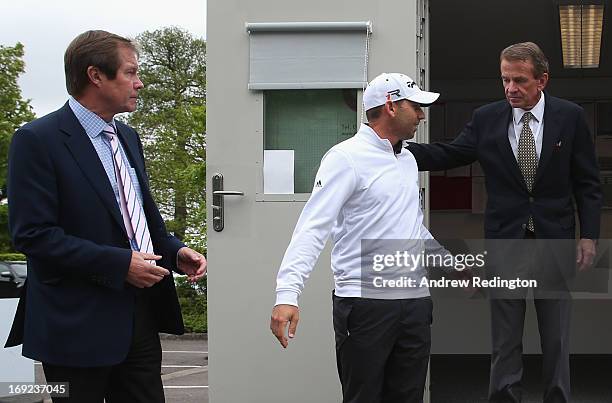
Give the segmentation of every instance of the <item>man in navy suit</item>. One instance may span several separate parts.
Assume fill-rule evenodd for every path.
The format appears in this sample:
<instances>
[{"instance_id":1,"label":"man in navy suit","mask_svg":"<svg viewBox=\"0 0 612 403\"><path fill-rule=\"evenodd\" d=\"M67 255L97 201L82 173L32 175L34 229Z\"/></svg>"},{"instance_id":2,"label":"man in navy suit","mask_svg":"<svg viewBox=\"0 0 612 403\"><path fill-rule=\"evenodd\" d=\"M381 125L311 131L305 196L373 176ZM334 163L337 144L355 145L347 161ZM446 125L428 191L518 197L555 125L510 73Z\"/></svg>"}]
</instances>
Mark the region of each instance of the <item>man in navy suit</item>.
<instances>
[{"instance_id":1,"label":"man in navy suit","mask_svg":"<svg viewBox=\"0 0 612 403\"><path fill-rule=\"evenodd\" d=\"M451 144L410 144L408 148L416 158L420 170L441 170L479 162L484 172L488 198L485 216L485 238L500 240L492 243L503 248L509 244L521 244L521 240L543 240L554 249L553 254L563 254L568 241L575 243L575 208L580 222L580 238L576 250L576 262L582 271L592 263L595 253L595 242L599 236L602 195L593 143L582 107L542 92L548 83L548 61L538 46L530 41L512 45L503 50L500 57L500 69L506 100L491 103L475 110L472 119ZM575 274L576 263L558 265L547 262L534 277L544 277L559 297L542 296L541 290L535 290L534 297L543 354L544 403L570 401L569 332L571 303L566 282ZM490 402L521 402L522 338L526 305L525 298L503 298L491 298L492 350L489 396ZM521 245L537 245L543 242L530 241ZM520 258L530 259L523 250ZM513 261L515 255L504 256Z\"/></svg>"},{"instance_id":2,"label":"man in navy suit","mask_svg":"<svg viewBox=\"0 0 612 403\"><path fill-rule=\"evenodd\" d=\"M15 133L10 149L8 187L10 228L15 247L28 258L28 278L7 346L23 344L22 355L42 362L47 382L69 382L70 398L58 401L91 402L164 402L159 332L183 334L184 328L171 270L188 275L193 282L205 275L206 259L168 233L150 192L140 139L132 128L114 119L115 114L135 111L138 93L143 86L138 76L138 55L134 42L106 31L88 31L74 38L65 53L66 86L71 98L61 109L25 125Z\"/></svg>"}]
</instances>

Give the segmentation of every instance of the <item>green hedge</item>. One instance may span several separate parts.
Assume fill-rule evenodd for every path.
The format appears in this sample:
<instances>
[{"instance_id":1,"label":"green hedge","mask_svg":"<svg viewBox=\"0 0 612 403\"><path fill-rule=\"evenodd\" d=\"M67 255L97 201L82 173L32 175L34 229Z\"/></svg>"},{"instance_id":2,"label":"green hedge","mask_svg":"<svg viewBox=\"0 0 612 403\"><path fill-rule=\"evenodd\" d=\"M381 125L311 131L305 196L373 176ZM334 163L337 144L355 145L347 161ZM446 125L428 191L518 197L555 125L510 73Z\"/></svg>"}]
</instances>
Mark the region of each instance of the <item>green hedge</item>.
<instances>
[{"instance_id":1,"label":"green hedge","mask_svg":"<svg viewBox=\"0 0 612 403\"><path fill-rule=\"evenodd\" d=\"M0 253L0 261L26 261L26 259L25 255L18 253Z\"/></svg>"},{"instance_id":2,"label":"green hedge","mask_svg":"<svg viewBox=\"0 0 612 403\"><path fill-rule=\"evenodd\" d=\"M190 283L185 276L175 277L175 282L183 316L186 332L203 333L207 333L207 312L206 277L194 284Z\"/></svg>"}]
</instances>

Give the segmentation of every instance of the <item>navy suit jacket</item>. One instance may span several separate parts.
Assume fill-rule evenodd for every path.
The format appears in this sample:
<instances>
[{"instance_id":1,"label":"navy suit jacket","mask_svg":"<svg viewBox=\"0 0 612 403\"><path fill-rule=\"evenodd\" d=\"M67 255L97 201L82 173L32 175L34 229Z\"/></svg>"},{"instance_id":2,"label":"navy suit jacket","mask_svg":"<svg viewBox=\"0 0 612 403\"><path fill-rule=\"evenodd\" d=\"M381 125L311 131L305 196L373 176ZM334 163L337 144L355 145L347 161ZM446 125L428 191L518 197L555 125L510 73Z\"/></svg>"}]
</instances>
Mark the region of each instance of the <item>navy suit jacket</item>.
<instances>
[{"instance_id":1,"label":"navy suit jacket","mask_svg":"<svg viewBox=\"0 0 612 403\"><path fill-rule=\"evenodd\" d=\"M587 125L583 109L576 104L545 94L544 128L542 148L532 192L528 190L508 140L508 129L512 115L512 109L506 100L485 105L475 110L472 119L452 143L421 144L411 143L407 147L414 155L420 170L431 171L448 169L478 161L484 173L488 198L485 213L485 237L496 239L522 239L525 235L525 230L529 215L533 216L535 230L538 238L549 239L575 239L575 207L577 208L580 225L580 238L599 239L602 198L597 162L591 135Z\"/></svg>"},{"instance_id":2,"label":"navy suit jacket","mask_svg":"<svg viewBox=\"0 0 612 403\"><path fill-rule=\"evenodd\" d=\"M10 147L8 188L10 229L15 247L28 257L28 278L6 346L23 343L22 355L50 364L82 367L115 365L126 357L131 341L135 298L139 294L149 298L157 320L159 331L180 334L184 332L182 318L172 276L168 276L151 288L138 289L125 282L132 253L118 205L103 166L88 136L67 103L61 109L25 125L15 133ZM167 233L163 220L150 194L140 139L134 129L117 121L118 136L141 184L144 210L156 254L164 256L158 263L163 267L176 270L176 256L183 243Z\"/></svg>"}]
</instances>

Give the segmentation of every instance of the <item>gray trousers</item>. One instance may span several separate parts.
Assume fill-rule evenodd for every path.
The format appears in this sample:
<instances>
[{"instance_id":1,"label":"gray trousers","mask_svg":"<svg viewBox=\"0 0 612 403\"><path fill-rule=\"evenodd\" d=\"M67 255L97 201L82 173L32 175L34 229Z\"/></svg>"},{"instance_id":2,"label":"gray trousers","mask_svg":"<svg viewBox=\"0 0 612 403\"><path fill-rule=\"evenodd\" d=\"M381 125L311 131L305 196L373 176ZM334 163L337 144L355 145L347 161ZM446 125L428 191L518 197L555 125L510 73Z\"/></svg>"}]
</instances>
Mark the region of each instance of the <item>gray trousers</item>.
<instances>
[{"instance_id":1,"label":"gray trousers","mask_svg":"<svg viewBox=\"0 0 612 403\"><path fill-rule=\"evenodd\" d=\"M492 349L489 392L489 401L497 403L520 403L522 398L522 387L521 383L523 371L522 358L523 347L522 342L526 305L526 299L490 299L491 321ZM571 305L571 299L534 299L543 356L543 365L544 403L566 403L570 401L569 329Z\"/></svg>"}]
</instances>

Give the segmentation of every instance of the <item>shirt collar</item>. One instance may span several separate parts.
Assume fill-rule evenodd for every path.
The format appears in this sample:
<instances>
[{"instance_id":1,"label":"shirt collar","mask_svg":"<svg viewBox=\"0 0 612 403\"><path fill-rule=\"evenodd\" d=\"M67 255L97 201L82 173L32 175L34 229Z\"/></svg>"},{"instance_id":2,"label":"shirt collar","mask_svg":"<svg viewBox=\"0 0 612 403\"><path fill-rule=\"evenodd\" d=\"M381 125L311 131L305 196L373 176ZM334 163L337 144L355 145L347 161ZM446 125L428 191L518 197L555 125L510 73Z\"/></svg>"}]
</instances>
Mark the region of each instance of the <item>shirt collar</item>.
<instances>
[{"instance_id":1,"label":"shirt collar","mask_svg":"<svg viewBox=\"0 0 612 403\"><path fill-rule=\"evenodd\" d=\"M68 101L70 107L89 137L93 139L100 135L103 129L110 124L116 129L116 124L114 118L110 122L106 122L99 116L85 107L72 97L70 97Z\"/></svg>"},{"instance_id":2,"label":"shirt collar","mask_svg":"<svg viewBox=\"0 0 612 403\"><path fill-rule=\"evenodd\" d=\"M380 138L376 132L368 125L364 123L362 123L357 133L361 137L367 140L371 144L385 151L390 151L396 154L402 153L402 148L407 144L406 140L401 141L401 146L398 147L399 151L400 152L396 152L393 146L389 140Z\"/></svg>"},{"instance_id":3,"label":"shirt collar","mask_svg":"<svg viewBox=\"0 0 612 403\"><path fill-rule=\"evenodd\" d=\"M529 110L535 118L537 122L541 123L542 122L545 106L545 99L544 92L542 92L539 100L533 108ZM513 108L513 114L514 124L517 125L520 123L523 116L528 111L521 108Z\"/></svg>"}]
</instances>

